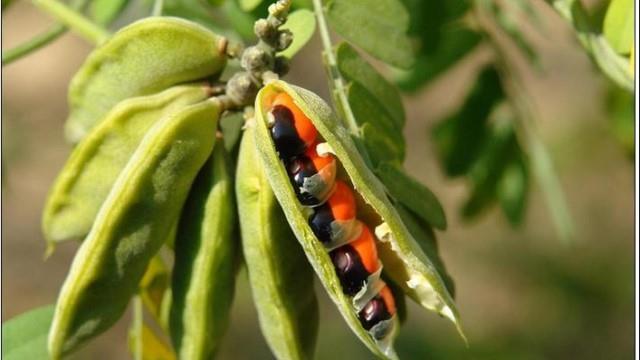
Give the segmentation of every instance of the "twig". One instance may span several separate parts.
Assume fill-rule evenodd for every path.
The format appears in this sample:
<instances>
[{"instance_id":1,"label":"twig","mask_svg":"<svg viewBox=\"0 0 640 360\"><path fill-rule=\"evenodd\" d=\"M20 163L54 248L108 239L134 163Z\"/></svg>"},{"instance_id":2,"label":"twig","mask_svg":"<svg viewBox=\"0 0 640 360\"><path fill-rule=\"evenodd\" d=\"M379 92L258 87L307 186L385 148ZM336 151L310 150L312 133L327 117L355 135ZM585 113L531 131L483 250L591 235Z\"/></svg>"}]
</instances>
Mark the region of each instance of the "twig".
<instances>
[{"instance_id":1,"label":"twig","mask_svg":"<svg viewBox=\"0 0 640 360\"><path fill-rule=\"evenodd\" d=\"M515 123L516 134L520 142L524 144L530 157L534 174L541 188L554 224L560 240L567 244L571 243L575 237L573 223L559 179L554 169L551 157L535 126L536 115L533 106L527 102L522 94L526 94L526 89L521 80L505 61L507 56L486 26L481 13L488 2L484 0L476 1L475 13L478 23L495 53L495 63L501 75L501 81L509 102L521 117Z\"/></svg>"},{"instance_id":2,"label":"twig","mask_svg":"<svg viewBox=\"0 0 640 360\"><path fill-rule=\"evenodd\" d=\"M31 39L11 49L3 51L2 56L2 66L6 65L23 57L39 49L57 39L67 31L67 27L62 24L56 24L43 33L37 35ZM88 0L77 0L71 3L71 7L74 9L82 9Z\"/></svg>"},{"instance_id":3,"label":"twig","mask_svg":"<svg viewBox=\"0 0 640 360\"><path fill-rule=\"evenodd\" d=\"M163 11L163 0L155 0L154 3L154 5L152 11L152 16L161 16Z\"/></svg>"},{"instance_id":4,"label":"twig","mask_svg":"<svg viewBox=\"0 0 640 360\"><path fill-rule=\"evenodd\" d=\"M334 99L334 101L343 112L345 124L352 134L358 135L359 131L358 125L347 98L345 87L345 83L337 67L337 62L333 52L333 47L324 15L321 0L313 0L314 11L316 16L320 35L324 50L324 55L325 63L330 81L330 85Z\"/></svg>"},{"instance_id":5,"label":"twig","mask_svg":"<svg viewBox=\"0 0 640 360\"><path fill-rule=\"evenodd\" d=\"M98 45L104 42L110 35L108 31L90 20L77 11L58 1L54 0L32 0L35 5L42 10L52 16L72 30L82 36L93 44Z\"/></svg>"}]
</instances>

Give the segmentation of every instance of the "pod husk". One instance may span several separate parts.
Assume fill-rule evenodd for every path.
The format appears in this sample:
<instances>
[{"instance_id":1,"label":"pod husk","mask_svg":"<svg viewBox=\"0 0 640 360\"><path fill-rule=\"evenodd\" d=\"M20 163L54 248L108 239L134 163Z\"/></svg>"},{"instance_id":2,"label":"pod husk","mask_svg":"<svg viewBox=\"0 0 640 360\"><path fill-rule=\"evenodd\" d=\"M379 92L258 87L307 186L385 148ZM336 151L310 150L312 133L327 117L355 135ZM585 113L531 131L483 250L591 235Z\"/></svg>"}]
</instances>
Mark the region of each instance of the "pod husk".
<instances>
[{"instance_id":1,"label":"pod husk","mask_svg":"<svg viewBox=\"0 0 640 360\"><path fill-rule=\"evenodd\" d=\"M437 269L412 237L386 195L384 187L366 165L347 130L340 124L326 102L312 92L278 80L267 84L258 94L255 105L256 119L256 141L268 178L293 230L326 289L355 333L379 356L387 355L368 337L347 305L348 299L343 295L325 249L315 237L304 216L305 209L298 201L292 188L289 183L284 165L279 159L267 125L268 101L275 93L284 91L289 94L302 112L310 118L320 135L329 145L359 196L370 208L363 211L377 215L367 221L375 230L378 240L378 252L384 267L384 273L398 285L410 297L420 305L450 319L456 326L460 334L464 338L456 307Z\"/></svg>"}]
</instances>

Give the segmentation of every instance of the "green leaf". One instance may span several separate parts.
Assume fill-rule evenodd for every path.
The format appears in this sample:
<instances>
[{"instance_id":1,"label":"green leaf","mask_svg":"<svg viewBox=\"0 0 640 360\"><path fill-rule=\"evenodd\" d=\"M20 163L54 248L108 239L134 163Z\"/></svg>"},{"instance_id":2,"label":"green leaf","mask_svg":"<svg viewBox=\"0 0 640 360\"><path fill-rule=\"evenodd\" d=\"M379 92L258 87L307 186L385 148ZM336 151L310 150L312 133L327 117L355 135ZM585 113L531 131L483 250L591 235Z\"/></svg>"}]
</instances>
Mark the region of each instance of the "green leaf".
<instances>
[{"instance_id":1,"label":"green leaf","mask_svg":"<svg viewBox=\"0 0 640 360\"><path fill-rule=\"evenodd\" d=\"M514 225L519 224L522 220L526 204L526 200L528 191L529 179L525 164L521 160L513 162L508 165L497 185L497 195L501 205L502 209L510 223Z\"/></svg>"},{"instance_id":2,"label":"green leaf","mask_svg":"<svg viewBox=\"0 0 640 360\"><path fill-rule=\"evenodd\" d=\"M479 34L456 24L446 28L442 32L439 39L437 48L430 50L427 46L417 55L415 67L411 71L403 73L398 76L398 83L401 89L408 91L416 91L423 85L432 80L452 67L473 50L482 38Z\"/></svg>"},{"instance_id":3,"label":"green leaf","mask_svg":"<svg viewBox=\"0 0 640 360\"><path fill-rule=\"evenodd\" d=\"M362 0L332 0L327 4L326 11L332 28L347 40L360 47L371 55L393 66L406 69L411 67L414 62L414 55L412 45L407 33L409 22L409 14L400 0L378 0L374 1Z\"/></svg>"},{"instance_id":4,"label":"green leaf","mask_svg":"<svg viewBox=\"0 0 640 360\"><path fill-rule=\"evenodd\" d=\"M239 143L240 136L244 122L244 116L242 112L228 112L223 115L220 121L220 127L223 134L223 139L225 146L225 150L230 153L233 153Z\"/></svg>"},{"instance_id":5,"label":"green leaf","mask_svg":"<svg viewBox=\"0 0 640 360\"><path fill-rule=\"evenodd\" d=\"M251 11L257 7L261 4L263 0L238 0L240 8L244 11Z\"/></svg>"},{"instance_id":6,"label":"green leaf","mask_svg":"<svg viewBox=\"0 0 640 360\"><path fill-rule=\"evenodd\" d=\"M357 53L355 49L346 42L342 42L336 48L336 59L338 68L343 78L350 82L357 83L369 91L374 98L382 105L401 130L405 123L405 113L400 94L397 88L389 82L381 75L366 61Z\"/></svg>"},{"instance_id":7,"label":"green leaf","mask_svg":"<svg viewBox=\"0 0 640 360\"><path fill-rule=\"evenodd\" d=\"M432 228L429 224L424 222L412 212L402 205L400 203L396 208L407 228L412 235L417 241L420 247L431 260L444 282L450 294L455 298L455 286L453 280L446 270L444 263L439 255L438 246L435 234Z\"/></svg>"},{"instance_id":8,"label":"green leaf","mask_svg":"<svg viewBox=\"0 0 640 360\"><path fill-rule=\"evenodd\" d=\"M212 6L218 6L222 5L225 1L226 0L206 0L207 3ZM240 2L240 4L252 2L250 1L244 0L239 0ZM257 4L255 6L259 5L259 4L261 0L255 0L253 1L257 1ZM244 11L248 11L250 10L246 10Z\"/></svg>"},{"instance_id":9,"label":"green leaf","mask_svg":"<svg viewBox=\"0 0 640 360\"><path fill-rule=\"evenodd\" d=\"M489 134L477 160L474 164L468 176L472 184L472 194L463 207L462 215L468 219L476 216L497 201L501 201L505 214L512 225L517 225L520 221L524 212L528 179L525 166L524 157L513 128L512 119L502 118L503 121L495 122L488 128ZM508 170L513 166L522 168L515 169L516 173L509 175ZM515 178L505 179L505 176L514 176Z\"/></svg>"},{"instance_id":10,"label":"green leaf","mask_svg":"<svg viewBox=\"0 0 640 360\"><path fill-rule=\"evenodd\" d=\"M401 151L393 141L373 125L370 123L366 123L360 128L361 134L361 140L365 147L367 154L371 161L372 169L376 169L377 165L383 162L399 162L403 155Z\"/></svg>"},{"instance_id":11,"label":"green leaf","mask_svg":"<svg viewBox=\"0 0 640 360\"><path fill-rule=\"evenodd\" d=\"M292 58L296 53L302 49L314 34L316 26L316 20L312 11L305 9L300 9L289 14L286 23L280 28L289 30L294 34L293 41L290 46L279 54L288 58Z\"/></svg>"},{"instance_id":12,"label":"green leaf","mask_svg":"<svg viewBox=\"0 0 640 360\"><path fill-rule=\"evenodd\" d=\"M610 124L611 130L618 141L623 148L630 159L633 159L635 148L635 128L634 105L634 95L617 88L611 87L607 99L607 108L611 122Z\"/></svg>"},{"instance_id":13,"label":"green leaf","mask_svg":"<svg viewBox=\"0 0 640 360\"><path fill-rule=\"evenodd\" d=\"M347 89L347 98L354 116L359 125L370 124L375 128L375 130L380 132L380 136L389 138L389 139L396 149L394 152L398 154L398 160L401 161L404 159L404 151L405 143L402 131L402 127L397 125L391 118L380 103L375 99L367 89L357 83L351 83Z\"/></svg>"},{"instance_id":14,"label":"green leaf","mask_svg":"<svg viewBox=\"0 0 640 360\"><path fill-rule=\"evenodd\" d=\"M93 20L97 23L101 25L107 25L111 23L121 12L127 4L128 4L129 0L92 0L90 8L90 15Z\"/></svg>"},{"instance_id":15,"label":"green leaf","mask_svg":"<svg viewBox=\"0 0 640 360\"><path fill-rule=\"evenodd\" d=\"M604 35L617 53L625 55L629 54L633 46L634 26L634 4L633 0L612 0L607 11L604 23L603 31Z\"/></svg>"},{"instance_id":16,"label":"green leaf","mask_svg":"<svg viewBox=\"0 0 640 360\"><path fill-rule=\"evenodd\" d=\"M425 186L410 176L397 164L385 163L381 163L378 167L375 172L385 186L392 197L412 211L418 216L434 227L442 230L446 229L447 225L446 218L442 207L440 203L433 193Z\"/></svg>"},{"instance_id":17,"label":"green leaf","mask_svg":"<svg viewBox=\"0 0 640 360\"><path fill-rule=\"evenodd\" d=\"M490 66L480 73L476 82L463 104L458 111L436 126L433 132L438 153L447 175L453 177L465 174L477 158L488 135L486 125L489 115L497 103L504 97L499 77L496 69Z\"/></svg>"},{"instance_id":18,"label":"green leaf","mask_svg":"<svg viewBox=\"0 0 640 360\"><path fill-rule=\"evenodd\" d=\"M47 348L47 339L50 325L53 317L54 305L47 305L27 312L17 316L2 324L2 358L9 360L20 360L24 359L37 360L45 360L49 358Z\"/></svg>"},{"instance_id":19,"label":"green leaf","mask_svg":"<svg viewBox=\"0 0 640 360\"><path fill-rule=\"evenodd\" d=\"M236 1L237 0L230 0L232 1L227 1L223 4L222 9L225 15L226 19L237 33L245 40L253 41L256 37L253 31L253 26L255 19L251 14L242 11Z\"/></svg>"},{"instance_id":20,"label":"green leaf","mask_svg":"<svg viewBox=\"0 0 640 360\"><path fill-rule=\"evenodd\" d=\"M469 52L480 41L480 35L466 28L462 21L462 17L469 9L469 1L464 0L431 1L417 0L403 0L410 15L409 35L417 38L418 44L415 67L409 72L401 75L399 83L403 90L412 91L416 90L429 81L452 66Z\"/></svg>"}]
</instances>

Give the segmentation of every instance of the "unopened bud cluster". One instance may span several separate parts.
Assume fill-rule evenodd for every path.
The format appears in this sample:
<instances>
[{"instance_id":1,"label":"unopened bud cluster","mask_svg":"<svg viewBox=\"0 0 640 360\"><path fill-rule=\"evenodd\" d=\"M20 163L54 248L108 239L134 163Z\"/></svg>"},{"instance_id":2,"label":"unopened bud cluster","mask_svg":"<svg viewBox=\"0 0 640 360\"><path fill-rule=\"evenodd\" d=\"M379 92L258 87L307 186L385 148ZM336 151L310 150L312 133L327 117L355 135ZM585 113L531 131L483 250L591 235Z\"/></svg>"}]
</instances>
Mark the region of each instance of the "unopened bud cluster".
<instances>
[{"instance_id":1,"label":"unopened bud cluster","mask_svg":"<svg viewBox=\"0 0 640 360\"><path fill-rule=\"evenodd\" d=\"M289 71L288 61L285 57L275 55L290 46L293 40L293 34L288 30L279 28L285 23L292 0L280 0L269 7L269 17L257 20L254 25L254 31L259 40L257 44L244 49L240 58L240 63L244 71L234 74L228 82L226 94L235 107L241 107L249 105L253 102L258 91L266 82L284 75Z\"/></svg>"}]
</instances>

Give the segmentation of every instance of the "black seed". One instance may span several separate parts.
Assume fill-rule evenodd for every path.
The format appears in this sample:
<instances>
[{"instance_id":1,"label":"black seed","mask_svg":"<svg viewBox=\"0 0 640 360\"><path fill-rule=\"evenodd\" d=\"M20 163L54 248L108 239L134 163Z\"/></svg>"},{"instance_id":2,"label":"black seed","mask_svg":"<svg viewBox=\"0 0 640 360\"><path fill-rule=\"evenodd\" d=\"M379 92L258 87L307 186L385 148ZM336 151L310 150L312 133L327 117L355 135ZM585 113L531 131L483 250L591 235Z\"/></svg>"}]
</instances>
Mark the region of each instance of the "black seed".
<instances>
[{"instance_id":1,"label":"black seed","mask_svg":"<svg viewBox=\"0 0 640 360\"><path fill-rule=\"evenodd\" d=\"M360 257L354 248L349 245L344 245L330 252L330 256L341 284L344 293L349 296L355 296L362 288L367 279L370 274L366 270L363 265Z\"/></svg>"},{"instance_id":2,"label":"black seed","mask_svg":"<svg viewBox=\"0 0 640 360\"><path fill-rule=\"evenodd\" d=\"M312 230L318 239L323 243L327 243L331 241L331 237L332 233L331 224L334 220L333 214L330 207L328 203L326 203L314 209L314 213L310 217L308 222Z\"/></svg>"},{"instance_id":3,"label":"black seed","mask_svg":"<svg viewBox=\"0 0 640 360\"><path fill-rule=\"evenodd\" d=\"M299 137L294 125L294 115L286 106L277 105L270 111L274 119L274 123L271 129L271 135L274 141L276 149L282 159L286 161L295 156L302 154L305 150L305 144Z\"/></svg>"},{"instance_id":4,"label":"black seed","mask_svg":"<svg viewBox=\"0 0 640 360\"><path fill-rule=\"evenodd\" d=\"M373 299L369 301L359 313L358 316L361 323L364 329L369 330L374 326L380 322L386 320L390 319L392 317L387 308L384 301L380 295L376 295ZM377 334L377 338L383 338L386 334Z\"/></svg>"},{"instance_id":5,"label":"black seed","mask_svg":"<svg viewBox=\"0 0 640 360\"><path fill-rule=\"evenodd\" d=\"M313 194L306 192L301 192L301 188L303 187L305 179L318 173L312 161L307 156L299 156L292 159L287 166L287 170L289 177L299 201L306 206L312 206L320 204L320 199L316 198Z\"/></svg>"}]
</instances>

